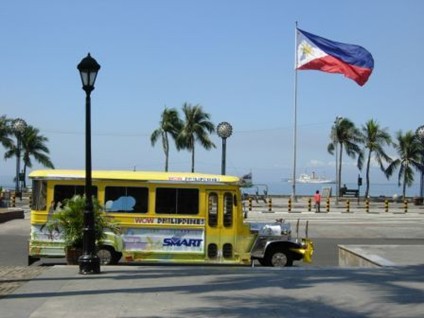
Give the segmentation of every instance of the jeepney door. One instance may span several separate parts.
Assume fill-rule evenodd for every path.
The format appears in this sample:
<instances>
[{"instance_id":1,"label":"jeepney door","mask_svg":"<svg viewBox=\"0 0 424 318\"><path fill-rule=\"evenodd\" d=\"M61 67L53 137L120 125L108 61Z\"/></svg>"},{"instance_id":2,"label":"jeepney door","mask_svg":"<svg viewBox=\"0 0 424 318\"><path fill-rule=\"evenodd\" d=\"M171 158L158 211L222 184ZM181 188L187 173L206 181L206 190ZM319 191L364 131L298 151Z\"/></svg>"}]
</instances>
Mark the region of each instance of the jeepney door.
<instances>
[{"instance_id":1,"label":"jeepney door","mask_svg":"<svg viewBox=\"0 0 424 318\"><path fill-rule=\"evenodd\" d=\"M207 192L207 198L206 237L206 247L207 253L206 257L211 260L223 261L234 259L234 251L236 232L235 234L236 228L235 226L236 222L235 218L237 217L236 210L235 194L230 191L222 191L212 190Z\"/></svg>"}]
</instances>

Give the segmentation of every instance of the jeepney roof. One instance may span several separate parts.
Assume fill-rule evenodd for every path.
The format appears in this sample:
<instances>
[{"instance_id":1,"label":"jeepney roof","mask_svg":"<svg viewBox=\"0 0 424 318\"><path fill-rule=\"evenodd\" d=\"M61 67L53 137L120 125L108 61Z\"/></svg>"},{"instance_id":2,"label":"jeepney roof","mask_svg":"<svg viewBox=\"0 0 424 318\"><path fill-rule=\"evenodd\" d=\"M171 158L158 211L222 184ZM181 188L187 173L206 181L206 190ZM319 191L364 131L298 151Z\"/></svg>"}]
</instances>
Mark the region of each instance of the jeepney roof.
<instances>
[{"instance_id":1,"label":"jeepney roof","mask_svg":"<svg viewBox=\"0 0 424 318\"><path fill-rule=\"evenodd\" d=\"M92 180L123 180L142 181L147 182L152 181L156 181L184 183L211 183L238 184L240 180L238 177L232 176L201 173L177 172L142 171L95 170L92 170ZM65 179L70 180L81 179L85 179L85 170L64 170L53 169L49 170L38 170L32 171L29 175L30 178L35 179L48 179L52 180Z\"/></svg>"}]
</instances>

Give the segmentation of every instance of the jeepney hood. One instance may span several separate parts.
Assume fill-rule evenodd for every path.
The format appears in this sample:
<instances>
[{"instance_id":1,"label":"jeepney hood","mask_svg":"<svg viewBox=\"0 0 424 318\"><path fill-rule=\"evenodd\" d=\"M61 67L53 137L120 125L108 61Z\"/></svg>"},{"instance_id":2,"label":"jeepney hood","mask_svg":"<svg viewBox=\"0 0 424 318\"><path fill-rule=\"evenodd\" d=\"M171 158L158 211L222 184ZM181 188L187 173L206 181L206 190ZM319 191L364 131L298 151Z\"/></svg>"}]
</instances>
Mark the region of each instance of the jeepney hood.
<instances>
[{"instance_id":1,"label":"jeepney hood","mask_svg":"<svg viewBox=\"0 0 424 318\"><path fill-rule=\"evenodd\" d=\"M249 223L251 233L262 235L271 236L286 235L291 234L291 227L290 223L278 222L272 223L260 222L257 222L253 223Z\"/></svg>"}]
</instances>

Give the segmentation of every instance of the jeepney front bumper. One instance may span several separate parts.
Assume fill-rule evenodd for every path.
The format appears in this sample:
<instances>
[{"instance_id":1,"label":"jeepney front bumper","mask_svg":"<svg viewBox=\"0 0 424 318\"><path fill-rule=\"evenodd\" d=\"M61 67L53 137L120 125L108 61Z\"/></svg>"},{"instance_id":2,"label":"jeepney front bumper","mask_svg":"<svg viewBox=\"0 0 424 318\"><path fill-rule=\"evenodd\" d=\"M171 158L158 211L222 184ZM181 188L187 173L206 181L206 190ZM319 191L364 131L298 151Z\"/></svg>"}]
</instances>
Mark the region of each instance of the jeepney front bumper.
<instances>
[{"instance_id":1,"label":"jeepney front bumper","mask_svg":"<svg viewBox=\"0 0 424 318\"><path fill-rule=\"evenodd\" d=\"M312 257L314 250L314 246L312 240L306 238L302 238L300 244L300 246L295 248L291 248L290 250L295 253L299 255L299 260L302 259L303 261L307 263L311 263L312 261Z\"/></svg>"}]
</instances>

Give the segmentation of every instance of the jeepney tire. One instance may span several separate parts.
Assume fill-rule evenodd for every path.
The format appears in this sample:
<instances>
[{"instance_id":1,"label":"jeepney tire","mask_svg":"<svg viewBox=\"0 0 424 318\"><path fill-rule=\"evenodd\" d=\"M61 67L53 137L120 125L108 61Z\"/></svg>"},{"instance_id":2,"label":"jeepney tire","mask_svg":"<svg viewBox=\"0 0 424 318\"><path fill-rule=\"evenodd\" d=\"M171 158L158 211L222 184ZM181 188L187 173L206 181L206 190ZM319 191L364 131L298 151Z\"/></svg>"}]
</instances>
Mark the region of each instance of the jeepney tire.
<instances>
[{"instance_id":1,"label":"jeepney tire","mask_svg":"<svg viewBox=\"0 0 424 318\"><path fill-rule=\"evenodd\" d=\"M293 259L289 251L276 247L269 249L266 254L264 258L266 263L268 266L277 267L288 267L293 265Z\"/></svg>"},{"instance_id":2,"label":"jeepney tire","mask_svg":"<svg viewBox=\"0 0 424 318\"><path fill-rule=\"evenodd\" d=\"M28 256L28 266L30 266L34 263L40 260L40 258L31 256Z\"/></svg>"},{"instance_id":3,"label":"jeepney tire","mask_svg":"<svg viewBox=\"0 0 424 318\"><path fill-rule=\"evenodd\" d=\"M96 253L100 260L100 264L103 265L116 265L121 257L122 255L121 253L117 253L114 249L113 247L107 246L101 246L97 248L97 253Z\"/></svg>"}]
</instances>

